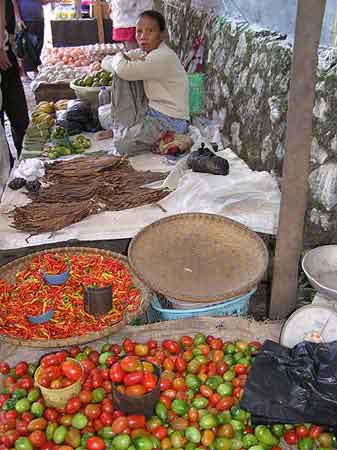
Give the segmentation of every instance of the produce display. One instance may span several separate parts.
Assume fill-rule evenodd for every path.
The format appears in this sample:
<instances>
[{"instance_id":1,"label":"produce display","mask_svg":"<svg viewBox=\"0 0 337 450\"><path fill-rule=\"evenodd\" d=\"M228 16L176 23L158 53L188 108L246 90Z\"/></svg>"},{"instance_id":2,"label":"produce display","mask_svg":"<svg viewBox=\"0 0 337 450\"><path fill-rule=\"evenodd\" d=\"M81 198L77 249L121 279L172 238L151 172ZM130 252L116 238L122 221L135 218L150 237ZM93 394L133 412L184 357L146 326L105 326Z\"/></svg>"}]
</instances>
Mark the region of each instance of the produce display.
<instances>
[{"instance_id":1,"label":"produce display","mask_svg":"<svg viewBox=\"0 0 337 450\"><path fill-rule=\"evenodd\" d=\"M80 363L70 358L66 358L66 354L60 352L59 356L51 355L47 355L41 359L40 369L38 374L37 381L40 386L51 389L61 389L72 385L82 377L82 369Z\"/></svg>"},{"instance_id":2,"label":"produce display","mask_svg":"<svg viewBox=\"0 0 337 450\"><path fill-rule=\"evenodd\" d=\"M39 67L39 72L37 76L31 86L34 91L38 86L41 82L47 83L70 82L83 74L83 70L79 69L80 68L70 67L62 62L51 65L43 65Z\"/></svg>"},{"instance_id":3,"label":"produce display","mask_svg":"<svg viewBox=\"0 0 337 450\"><path fill-rule=\"evenodd\" d=\"M249 413L240 408L240 400L244 394L244 387L255 356L260 348L260 343L243 341L225 342L216 337L197 334L193 337L185 335L178 341L167 339L160 343L154 340L143 343L135 342L127 338L121 344L104 344L99 352L88 346L84 348L72 347L68 350L44 356L39 364L50 369L46 373L46 383L59 382L61 368L67 356L81 362L84 371L80 393L67 401L66 406L62 409L47 407L40 391L34 384L33 376L39 363L22 361L11 368L5 361L0 364L0 372L4 375L3 388L0 398L0 450L74 450L174 450L278 450L285 445L301 450L326 449L337 448L336 437L326 429L312 424L253 426ZM114 406L111 394L116 377L116 363L125 366L124 372L132 373L138 365L139 357L162 368L160 383L161 394L153 416L147 419L143 414L126 415ZM61 377L68 378L70 383L79 376L78 368L71 365L63 368ZM142 386L148 383L143 379Z\"/></svg>"},{"instance_id":4,"label":"produce display","mask_svg":"<svg viewBox=\"0 0 337 450\"><path fill-rule=\"evenodd\" d=\"M65 129L61 127L57 126L54 132L50 136L52 143L45 147L44 147L42 155L46 155L50 159L56 159L59 157L67 156L73 154L78 154L83 152L91 147L91 140L82 135L79 135L72 139L70 139Z\"/></svg>"},{"instance_id":5,"label":"produce display","mask_svg":"<svg viewBox=\"0 0 337 450\"><path fill-rule=\"evenodd\" d=\"M62 63L66 65L72 65L75 67L83 67L88 66L92 63L99 62L103 60L105 56L115 54L118 50L118 45L114 44L94 44L96 45L81 46L79 47L51 48L46 49L43 59L43 63L46 65L54 65L58 63Z\"/></svg>"},{"instance_id":6,"label":"produce display","mask_svg":"<svg viewBox=\"0 0 337 450\"><path fill-rule=\"evenodd\" d=\"M167 190L143 188L146 184L166 178L164 173L144 172L136 171L125 157L105 156L85 156L65 161L57 161L46 165L46 175L43 179L45 185L40 191L38 196L30 203L21 207L16 207L12 213L13 217L13 225L16 229L31 233L37 233L60 230L89 216L104 211L114 211L137 207L158 202L169 194Z\"/></svg>"},{"instance_id":7,"label":"produce display","mask_svg":"<svg viewBox=\"0 0 337 450\"><path fill-rule=\"evenodd\" d=\"M28 127L25 134L23 142L23 152L25 157L29 158L33 158L37 156L40 156L44 146L49 139L50 138L51 128L53 121L52 117L48 115L48 119L44 123L31 123ZM35 117L35 122L39 119L40 115Z\"/></svg>"},{"instance_id":8,"label":"produce display","mask_svg":"<svg viewBox=\"0 0 337 450\"><path fill-rule=\"evenodd\" d=\"M100 127L97 116L95 112L89 103L85 101L79 100L70 100L67 107L66 111L59 111L56 116L56 125L62 127L67 131L68 135L73 135L81 133L83 131L90 132L94 132L99 131Z\"/></svg>"},{"instance_id":9,"label":"produce display","mask_svg":"<svg viewBox=\"0 0 337 450\"><path fill-rule=\"evenodd\" d=\"M82 77L75 80L74 79L74 84L75 86L84 87L96 87L111 86L112 82L113 74L103 70L98 72L82 76Z\"/></svg>"},{"instance_id":10,"label":"produce display","mask_svg":"<svg viewBox=\"0 0 337 450\"><path fill-rule=\"evenodd\" d=\"M0 280L0 334L25 339L61 339L99 331L120 321L125 310L136 311L141 304L141 295L139 290L133 285L130 273L123 264L112 258L95 254L91 255L75 255L63 256L53 253L47 253L33 259L30 265L16 275L16 283L12 285L4 280ZM112 285L113 295L113 309L107 314L98 319L86 313L84 309L83 291L84 287ZM71 268L70 277L63 286L53 286L45 283L42 272L52 273L60 270L60 258ZM38 325L32 325L27 319L26 315L37 315L48 310L51 306L55 309L53 319L46 323Z\"/></svg>"}]
</instances>

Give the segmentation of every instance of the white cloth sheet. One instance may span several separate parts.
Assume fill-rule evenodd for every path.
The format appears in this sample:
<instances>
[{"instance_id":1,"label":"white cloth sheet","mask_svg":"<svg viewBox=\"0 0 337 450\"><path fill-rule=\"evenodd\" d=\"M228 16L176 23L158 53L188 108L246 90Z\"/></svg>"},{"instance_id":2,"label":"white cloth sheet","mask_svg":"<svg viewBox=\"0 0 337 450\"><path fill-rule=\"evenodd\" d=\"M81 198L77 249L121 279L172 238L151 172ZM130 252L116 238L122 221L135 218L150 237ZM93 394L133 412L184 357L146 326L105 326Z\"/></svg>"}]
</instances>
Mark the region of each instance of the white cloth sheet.
<instances>
[{"instance_id":1,"label":"white cloth sheet","mask_svg":"<svg viewBox=\"0 0 337 450\"><path fill-rule=\"evenodd\" d=\"M169 215L190 212L201 212L219 214L236 220L260 233L275 234L277 229L280 200L280 193L276 180L267 172L254 172L228 148L219 153L229 160L230 172L229 176L218 176L195 173L186 169L184 161L181 161L173 168L166 163L162 157L150 153L131 158L132 163L136 170L148 170L165 172L173 170L163 184L176 189L159 203L168 212L163 212L158 206L150 205L128 210L113 212L105 212L98 215L91 216L80 222L70 226L53 234L47 233L29 237L28 233L20 232L12 228L8 214L13 207L27 203L27 198L23 193L6 189L2 201L0 209L0 249L15 249L24 247L54 243L76 239L84 241L91 240L105 240L131 238L145 226ZM100 144L101 149L113 147L111 143L106 142Z\"/></svg>"}]
</instances>

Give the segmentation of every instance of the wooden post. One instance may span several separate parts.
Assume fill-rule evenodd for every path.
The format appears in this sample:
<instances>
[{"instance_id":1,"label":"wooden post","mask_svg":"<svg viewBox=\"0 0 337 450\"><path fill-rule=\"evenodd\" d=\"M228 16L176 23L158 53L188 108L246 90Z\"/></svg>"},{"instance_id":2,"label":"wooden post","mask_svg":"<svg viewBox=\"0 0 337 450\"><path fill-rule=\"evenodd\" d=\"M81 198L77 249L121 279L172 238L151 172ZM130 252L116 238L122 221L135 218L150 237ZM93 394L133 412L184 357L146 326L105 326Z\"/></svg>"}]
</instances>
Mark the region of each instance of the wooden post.
<instances>
[{"instance_id":1,"label":"wooden post","mask_svg":"<svg viewBox=\"0 0 337 450\"><path fill-rule=\"evenodd\" d=\"M81 17L81 0L75 0L75 17L76 19L80 19Z\"/></svg>"},{"instance_id":2,"label":"wooden post","mask_svg":"<svg viewBox=\"0 0 337 450\"><path fill-rule=\"evenodd\" d=\"M285 156L283 165L282 194L279 227L276 246L270 313L270 318L284 318L294 309L297 299L298 266L303 244L303 237L304 221L307 203L307 196L312 134L312 114L314 103L317 65L317 55L326 0L298 0L298 4L295 39L287 120L287 139Z\"/></svg>"},{"instance_id":3,"label":"wooden post","mask_svg":"<svg viewBox=\"0 0 337 450\"><path fill-rule=\"evenodd\" d=\"M104 32L103 17L101 0L96 0L94 6L94 15L96 19L97 23L98 33L98 40L101 45L105 42L104 36Z\"/></svg>"}]
</instances>

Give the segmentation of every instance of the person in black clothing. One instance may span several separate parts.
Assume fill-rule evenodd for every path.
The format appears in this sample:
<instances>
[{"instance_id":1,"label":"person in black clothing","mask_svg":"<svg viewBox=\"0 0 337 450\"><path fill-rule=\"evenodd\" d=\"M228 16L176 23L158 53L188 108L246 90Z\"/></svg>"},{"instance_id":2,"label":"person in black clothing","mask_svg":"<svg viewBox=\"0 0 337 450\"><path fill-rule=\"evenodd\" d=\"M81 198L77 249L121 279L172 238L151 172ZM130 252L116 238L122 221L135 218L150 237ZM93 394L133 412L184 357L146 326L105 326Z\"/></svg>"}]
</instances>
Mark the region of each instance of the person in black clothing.
<instances>
[{"instance_id":1,"label":"person in black clothing","mask_svg":"<svg viewBox=\"0 0 337 450\"><path fill-rule=\"evenodd\" d=\"M22 149L22 145L25 132L29 124L29 118L26 98L20 76L19 68L17 60L12 48L12 44L15 32L16 25L15 16L12 0L5 0L6 31L10 37L5 49L1 48L2 56L0 55L1 85L3 100L1 115L2 122L4 122L4 113L6 113L11 126L13 141L16 148L18 157L20 156ZM7 59L6 63L2 64L2 57L3 57L6 52ZM11 168L14 163L14 157L10 155Z\"/></svg>"}]
</instances>

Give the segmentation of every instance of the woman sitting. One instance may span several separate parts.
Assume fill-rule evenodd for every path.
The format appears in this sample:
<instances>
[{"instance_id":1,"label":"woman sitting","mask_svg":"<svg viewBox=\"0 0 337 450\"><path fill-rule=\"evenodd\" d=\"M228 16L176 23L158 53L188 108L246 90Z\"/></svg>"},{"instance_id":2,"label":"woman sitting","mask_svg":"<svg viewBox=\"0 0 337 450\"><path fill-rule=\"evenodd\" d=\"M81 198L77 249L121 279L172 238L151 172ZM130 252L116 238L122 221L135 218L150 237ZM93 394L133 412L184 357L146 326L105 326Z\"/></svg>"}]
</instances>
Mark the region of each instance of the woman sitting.
<instances>
[{"instance_id":1,"label":"woman sitting","mask_svg":"<svg viewBox=\"0 0 337 450\"><path fill-rule=\"evenodd\" d=\"M126 130L123 137L115 141L116 148L120 153L133 154L152 149L162 135L167 132L173 132L179 134L187 134L189 118L189 106L188 77L176 53L163 42L163 36L166 29L165 19L161 14L152 10L143 12L139 17L136 26L136 37L138 45L143 52L140 58L133 60L122 52L105 58L102 63L103 70L115 73L121 80L134 81L143 81L145 93L148 101L148 107L144 119Z\"/></svg>"}]
</instances>

